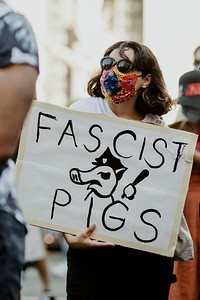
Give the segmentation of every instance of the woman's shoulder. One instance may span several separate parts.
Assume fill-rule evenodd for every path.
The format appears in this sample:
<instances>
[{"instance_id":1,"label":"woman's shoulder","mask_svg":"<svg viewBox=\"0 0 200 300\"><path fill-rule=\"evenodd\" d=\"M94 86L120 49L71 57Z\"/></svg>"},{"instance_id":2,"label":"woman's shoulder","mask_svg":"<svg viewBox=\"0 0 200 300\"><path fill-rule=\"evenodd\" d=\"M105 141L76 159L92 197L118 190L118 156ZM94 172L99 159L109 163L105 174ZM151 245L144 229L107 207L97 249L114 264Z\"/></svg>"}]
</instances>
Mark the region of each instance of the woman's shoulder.
<instances>
[{"instance_id":1,"label":"woman's shoulder","mask_svg":"<svg viewBox=\"0 0 200 300\"><path fill-rule=\"evenodd\" d=\"M105 100L103 98L99 97L90 97L86 98L80 99L76 101L72 104L71 103L70 108L76 110L84 112L102 113L102 108L105 104Z\"/></svg>"},{"instance_id":2,"label":"woman's shoulder","mask_svg":"<svg viewBox=\"0 0 200 300\"><path fill-rule=\"evenodd\" d=\"M94 101L100 99L96 97L88 97L86 98L82 98L77 100L70 105L70 108L73 108L71 109L81 107L87 105L92 105L97 101Z\"/></svg>"},{"instance_id":3,"label":"woman's shoulder","mask_svg":"<svg viewBox=\"0 0 200 300\"><path fill-rule=\"evenodd\" d=\"M160 126L167 127L167 126L162 118L159 116L151 114L147 114L143 120L143 122L154 124Z\"/></svg>"}]
</instances>

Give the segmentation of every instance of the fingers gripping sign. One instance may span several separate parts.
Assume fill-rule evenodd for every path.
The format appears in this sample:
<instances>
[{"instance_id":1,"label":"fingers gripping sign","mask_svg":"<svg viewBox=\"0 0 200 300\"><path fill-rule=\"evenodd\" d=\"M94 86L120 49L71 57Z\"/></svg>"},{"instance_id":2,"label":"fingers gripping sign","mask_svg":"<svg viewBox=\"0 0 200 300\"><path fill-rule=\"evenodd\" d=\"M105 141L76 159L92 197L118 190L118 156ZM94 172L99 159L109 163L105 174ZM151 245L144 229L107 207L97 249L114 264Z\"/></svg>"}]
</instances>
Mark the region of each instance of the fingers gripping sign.
<instances>
[{"instance_id":1,"label":"fingers gripping sign","mask_svg":"<svg viewBox=\"0 0 200 300\"><path fill-rule=\"evenodd\" d=\"M67 242L71 248L76 249L89 249L99 247L103 247L114 246L114 244L109 242L104 242L93 239L91 237L92 234L96 228L96 224L91 224L86 230L81 233L77 235L75 235L64 233L64 237Z\"/></svg>"}]
</instances>

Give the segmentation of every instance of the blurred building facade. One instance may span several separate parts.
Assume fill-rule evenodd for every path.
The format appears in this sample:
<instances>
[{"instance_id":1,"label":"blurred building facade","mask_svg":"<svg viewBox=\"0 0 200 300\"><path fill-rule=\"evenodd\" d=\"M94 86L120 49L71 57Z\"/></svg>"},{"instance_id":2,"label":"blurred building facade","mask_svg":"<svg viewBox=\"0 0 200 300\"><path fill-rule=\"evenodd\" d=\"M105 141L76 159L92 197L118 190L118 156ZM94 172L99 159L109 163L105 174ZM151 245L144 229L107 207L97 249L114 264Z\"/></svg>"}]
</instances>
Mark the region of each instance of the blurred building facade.
<instances>
[{"instance_id":1,"label":"blurred building facade","mask_svg":"<svg viewBox=\"0 0 200 300\"><path fill-rule=\"evenodd\" d=\"M64 106L68 106L72 102L79 98L87 96L86 87L87 82L94 73L98 70L100 57L102 57L105 49L113 43L120 40L136 40L142 42L143 36L143 0L137 0L41 0L8 0L12 7L21 12L29 19L34 29L39 46L40 62L40 73L37 85L37 96L38 100Z\"/></svg>"}]
</instances>

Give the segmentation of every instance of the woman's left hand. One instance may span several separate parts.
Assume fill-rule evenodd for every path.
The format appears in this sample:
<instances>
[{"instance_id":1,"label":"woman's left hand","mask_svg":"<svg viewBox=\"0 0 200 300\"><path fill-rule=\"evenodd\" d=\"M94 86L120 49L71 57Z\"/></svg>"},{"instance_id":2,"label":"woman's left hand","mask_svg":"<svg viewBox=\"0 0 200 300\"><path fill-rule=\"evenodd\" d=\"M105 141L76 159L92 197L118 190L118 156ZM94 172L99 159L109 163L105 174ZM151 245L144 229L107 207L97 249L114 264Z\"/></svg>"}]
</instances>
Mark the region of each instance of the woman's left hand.
<instances>
[{"instance_id":1,"label":"woman's left hand","mask_svg":"<svg viewBox=\"0 0 200 300\"><path fill-rule=\"evenodd\" d=\"M94 231L97 225L93 224L83 232L77 235L67 234L69 233L64 233L64 237L69 246L70 247L76 249L90 249L99 247L103 247L114 246L114 244L113 243L100 241L93 239L90 237L91 235Z\"/></svg>"}]
</instances>

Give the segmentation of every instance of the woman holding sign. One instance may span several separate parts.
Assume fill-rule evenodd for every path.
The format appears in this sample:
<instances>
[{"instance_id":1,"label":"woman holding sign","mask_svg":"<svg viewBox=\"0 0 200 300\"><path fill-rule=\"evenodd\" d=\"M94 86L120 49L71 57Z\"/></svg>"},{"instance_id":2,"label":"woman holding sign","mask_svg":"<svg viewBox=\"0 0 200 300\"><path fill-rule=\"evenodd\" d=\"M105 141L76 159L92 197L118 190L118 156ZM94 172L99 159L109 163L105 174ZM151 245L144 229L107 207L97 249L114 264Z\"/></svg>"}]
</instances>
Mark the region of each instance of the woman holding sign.
<instances>
[{"instance_id":1,"label":"woman holding sign","mask_svg":"<svg viewBox=\"0 0 200 300\"><path fill-rule=\"evenodd\" d=\"M68 258L67 291L67 300L90 300L133 299L142 300L146 299L163 300L167 300L171 283L173 280L173 258L163 256L156 254L99 241L89 238L95 229L96 224L92 224L87 229L77 236L65 234L65 239L69 245ZM72 109L87 112L103 114L105 115L154 124L160 126L165 126L161 116L169 111L173 105L173 101L167 92L163 76L156 58L149 48L140 43L132 41L122 41L110 46L105 52L103 57L100 62L101 69L98 74L89 81L88 86L88 92L91 97L77 101L71 107ZM188 249L184 249L189 254L185 259L187 260L192 258L192 246ZM129 190L124 190L123 197L129 197ZM189 243L191 245L190 235L188 235Z\"/></svg>"}]
</instances>

